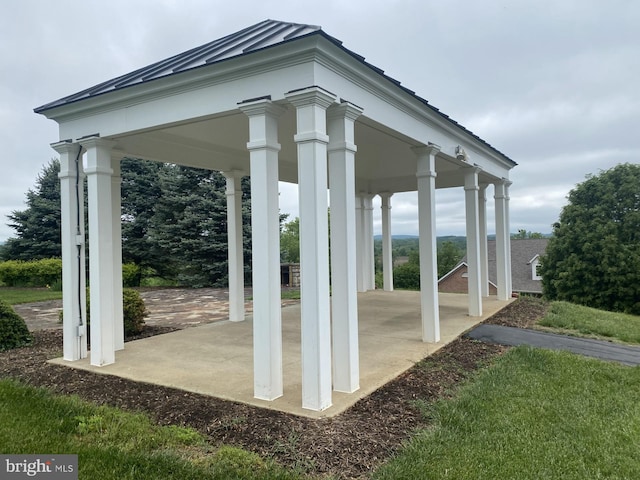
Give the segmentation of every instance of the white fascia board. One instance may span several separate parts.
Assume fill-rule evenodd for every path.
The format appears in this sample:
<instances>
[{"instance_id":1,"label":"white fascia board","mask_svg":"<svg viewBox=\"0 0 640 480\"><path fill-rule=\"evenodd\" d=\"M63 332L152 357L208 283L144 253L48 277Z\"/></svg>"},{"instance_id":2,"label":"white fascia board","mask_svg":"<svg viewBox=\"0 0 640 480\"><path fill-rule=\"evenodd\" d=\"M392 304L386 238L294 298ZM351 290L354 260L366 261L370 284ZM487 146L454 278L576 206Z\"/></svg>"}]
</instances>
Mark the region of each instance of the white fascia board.
<instances>
[{"instance_id":1,"label":"white fascia board","mask_svg":"<svg viewBox=\"0 0 640 480\"><path fill-rule=\"evenodd\" d=\"M414 139L417 145L431 142L441 146L441 152L451 157L455 157L455 147L460 145L469 153L473 153L475 160L487 160L496 166L492 169L503 171L513 168L515 164L474 137L468 132L452 123L388 79L369 68L333 44L327 41L322 44L317 59L316 80L318 84L328 89L350 101L364 108L364 115L392 128ZM496 175L500 178L506 175Z\"/></svg>"},{"instance_id":2,"label":"white fascia board","mask_svg":"<svg viewBox=\"0 0 640 480\"><path fill-rule=\"evenodd\" d=\"M313 53L310 42L293 42L271 49L185 72L47 110L43 114L59 123L61 138L76 138L98 132L104 137L148 130L164 126L212 117L225 112L237 111L237 103L247 99L271 95L273 100L283 99L287 91L314 84L313 71Z\"/></svg>"}]
</instances>

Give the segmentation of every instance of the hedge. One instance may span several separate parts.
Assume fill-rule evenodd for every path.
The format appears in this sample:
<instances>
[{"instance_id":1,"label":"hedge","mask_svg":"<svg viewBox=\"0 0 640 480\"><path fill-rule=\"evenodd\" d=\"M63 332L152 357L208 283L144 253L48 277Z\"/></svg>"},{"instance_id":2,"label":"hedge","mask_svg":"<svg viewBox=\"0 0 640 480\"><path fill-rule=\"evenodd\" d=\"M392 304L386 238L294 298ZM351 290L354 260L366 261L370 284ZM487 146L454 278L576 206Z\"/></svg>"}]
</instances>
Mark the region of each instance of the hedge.
<instances>
[{"instance_id":1,"label":"hedge","mask_svg":"<svg viewBox=\"0 0 640 480\"><path fill-rule=\"evenodd\" d=\"M61 290L62 282L62 262L60 258L45 259L29 261L15 260L11 260L0 262L0 285L11 287L49 287L55 290ZM123 285L126 287L138 286L140 282L140 267L132 263L127 263L122 265L123 275Z\"/></svg>"},{"instance_id":2,"label":"hedge","mask_svg":"<svg viewBox=\"0 0 640 480\"><path fill-rule=\"evenodd\" d=\"M11 260L0 262L0 282L11 287L43 287L55 285L61 285L62 271L62 262L60 258L45 259L29 261Z\"/></svg>"}]
</instances>

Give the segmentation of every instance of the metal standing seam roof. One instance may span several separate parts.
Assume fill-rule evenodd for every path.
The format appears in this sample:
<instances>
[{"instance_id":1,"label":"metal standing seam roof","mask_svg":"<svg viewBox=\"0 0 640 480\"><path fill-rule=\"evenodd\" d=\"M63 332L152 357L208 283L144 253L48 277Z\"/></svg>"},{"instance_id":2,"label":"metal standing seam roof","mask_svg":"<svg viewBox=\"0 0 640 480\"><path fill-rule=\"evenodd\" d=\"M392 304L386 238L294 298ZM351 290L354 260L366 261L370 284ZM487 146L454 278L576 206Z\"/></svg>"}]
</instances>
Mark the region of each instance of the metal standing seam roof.
<instances>
[{"instance_id":1,"label":"metal standing seam roof","mask_svg":"<svg viewBox=\"0 0 640 480\"><path fill-rule=\"evenodd\" d=\"M187 51L76 93L33 109L37 113L42 113L55 108L148 82L245 55L312 35L321 35L354 58L404 91L415 98L450 123L463 130L492 150L515 165L514 161L466 128L430 104L427 100L420 97L413 91L405 87L397 80L385 74L383 70L365 61L365 58L344 47L341 41L325 33L319 26L278 21L268 19L247 28Z\"/></svg>"}]
</instances>

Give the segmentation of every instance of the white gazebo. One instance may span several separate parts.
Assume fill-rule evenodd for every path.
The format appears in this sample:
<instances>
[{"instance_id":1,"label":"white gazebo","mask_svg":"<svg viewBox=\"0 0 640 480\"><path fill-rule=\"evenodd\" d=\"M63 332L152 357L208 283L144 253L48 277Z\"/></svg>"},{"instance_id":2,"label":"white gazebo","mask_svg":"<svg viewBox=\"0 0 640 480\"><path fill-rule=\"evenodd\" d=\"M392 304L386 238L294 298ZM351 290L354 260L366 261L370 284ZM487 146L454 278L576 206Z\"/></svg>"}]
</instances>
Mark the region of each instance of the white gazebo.
<instances>
[{"instance_id":1,"label":"white gazebo","mask_svg":"<svg viewBox=\"0 0 640 480\"><path fill-rule=\"evenodd\" d=\"M64 338L64 360L73 361L86 357L83 185L85 176L88 186L89 265L91 292L91 365L102 366L115 362L117 351L123 349L119 162L123 157L143 158L220 171L227 177L230 321L244 321L244 299L240 178L250 174L252 200L254 397L271 401L283 394L280 276L278 181L293 182L299 186L301 272L302 376L302 408L321 410L331 406L332 391L353 392L359 388L357 292L374 289L372 198L378 194L382 201L384 290L393 290L390 219L392 194L417 190L419 205L422 341L439 342L435 215L435 188L463 187L465 200L469 273L469 316L482 315L482 298L487 296L486 188L494 185L499 299L507 300L511 293L509 238L509 173L515 162L454 121L316 26L267 20L233 34L35 109L59 124L60 140L51 146L60 154L61 172ZM327 211L331 207L330 239Z\"/></svg>"}]
</instances>

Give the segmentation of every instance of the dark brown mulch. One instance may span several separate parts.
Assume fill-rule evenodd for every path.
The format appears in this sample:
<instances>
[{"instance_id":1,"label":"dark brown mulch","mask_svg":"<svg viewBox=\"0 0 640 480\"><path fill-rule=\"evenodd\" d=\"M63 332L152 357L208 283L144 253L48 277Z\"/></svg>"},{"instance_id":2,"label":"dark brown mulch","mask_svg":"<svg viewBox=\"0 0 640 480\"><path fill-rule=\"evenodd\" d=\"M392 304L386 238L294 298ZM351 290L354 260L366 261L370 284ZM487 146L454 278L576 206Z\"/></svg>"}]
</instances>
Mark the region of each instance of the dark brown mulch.
<instances>
[{"instance_id":1,"label":"dark brown mulch","mask_svg":"<svg viewBox=\"0 0 640 480\"><path fill-rule=\"evenodd\" d=\"M486 320L484 323L521 328L531 328L540 319L546 315L549 307L549 302L541 298L530 296L523 296Z\"/></svg>"},{"instance_id":2,"label":"dark brown mulch","mask_svg":"<svg viewBox=\"0 0 640 480\"><path fill-rule=\"evenodd\" d=\"M339 478L363 478L395 452L416 429L428 425L428 420L421 413L420 406L452 395L454 388L507 349L505 347L459 338L359 402L342 414L331 419L314 420L164 387L48 364L45 360L61 355L62 332L58 330L36 331L34 345L0 354L0 376L14 378L35 386L42 386L61 394L74 394L98 404L106 404L130 410L146 412L161 424L188 425L205 434L214 445L225 444L236 445L272 458L284 465L300 467L313 474L329 474ZM490 322L518 326L535 322L544 310L544 304L520 299L492 318Z\"/></svg>"}]
</instances>

